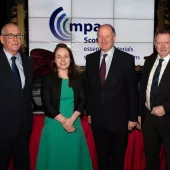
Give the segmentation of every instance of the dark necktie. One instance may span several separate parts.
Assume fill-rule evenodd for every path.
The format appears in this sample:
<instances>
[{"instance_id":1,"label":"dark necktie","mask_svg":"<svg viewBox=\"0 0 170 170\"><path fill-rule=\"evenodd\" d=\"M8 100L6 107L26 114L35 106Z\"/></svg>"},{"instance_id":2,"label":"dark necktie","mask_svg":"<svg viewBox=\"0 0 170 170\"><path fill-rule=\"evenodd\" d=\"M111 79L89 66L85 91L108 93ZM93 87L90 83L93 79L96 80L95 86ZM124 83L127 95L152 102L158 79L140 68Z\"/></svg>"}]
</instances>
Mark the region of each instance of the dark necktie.
<instances>
[{"instance_id":1,"label":"dark necktie","mask_svg":"<svg viewBox=\"0 0 170 170\"><path fill-rule=\"evenodd\" d=\"M12 71L14 75L15 79L17 83L17 86L20 88L22 88L21 80L20 75L18 68L16 64L16 57L14 56L11 57L12 63Z\"/></svg>"},{"instance_id":2,"label":"dark necktie","mask_svg":"<svg viewBox=\"0 0 170 170\"><path fill-rule=\"evenodd\" d=\"M107 55L108 54L103 54L103 57L100 68L100 75L101 87L105 86L104 85L106 72L106 65L105 58Z\"/></svg>"},{"instance_id":3,"label":"dark necktie","mask_svg":"<svg viewBox=\"0 0 170 170\"><path fill-rule=\"evenodd\" d=\"M150 108L152 111L153 105L152 106L153 103L154 98L155 99L158 86L160 72L162 65L162 63L164 59L159 59L159 63L155 71L152 82L150 94Z\"/></svg>"}]
</instances>

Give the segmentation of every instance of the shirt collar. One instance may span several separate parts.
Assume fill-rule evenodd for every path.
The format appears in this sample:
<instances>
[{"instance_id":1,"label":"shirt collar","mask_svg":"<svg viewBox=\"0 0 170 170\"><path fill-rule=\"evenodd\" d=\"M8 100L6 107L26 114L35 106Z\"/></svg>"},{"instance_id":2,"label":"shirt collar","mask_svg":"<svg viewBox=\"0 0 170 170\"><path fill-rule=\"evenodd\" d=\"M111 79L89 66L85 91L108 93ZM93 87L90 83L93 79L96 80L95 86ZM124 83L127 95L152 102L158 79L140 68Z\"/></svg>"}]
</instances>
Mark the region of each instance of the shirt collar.
<instances>
[{"instance_id":1,"label":"shirt collar","mask_svg":"<svg viewBox=\"0 0 170 170\"><path fill-rule=\"evenodd\" d=\"M113 45L112 47L107 53L108 56L113 56L115 49L115 47ZM101 50L101 55L102 57L100 58L103 58L103 54L107 54Z\"/></svg>"},{"instance_id":2,"label":"shirt collar","mask_svg":"<svg viewBox=\"0 0 170 170\"><path fill-rule=\"evenodd\" d=\"M170 59L170 54L169 54L165 57L161 59L164 59L165 62L168 62ZM160 61L158 60L162 58L160 57L158 53L157 60Z\"/></svg>"},{"instance_id":3,"label":"shirt collar","mask_svg":"<svg viewBox=\"0 0 170 170\"><path fill-rule=\"evenodd\" d=\"M3 50L8 60L9 61L13 55L12 55L8 52L6 52L8 51L3 48ZM15 55L16 59L19 59L20 61L20 54L18 53Z\"/></svg>"}]
</instances>

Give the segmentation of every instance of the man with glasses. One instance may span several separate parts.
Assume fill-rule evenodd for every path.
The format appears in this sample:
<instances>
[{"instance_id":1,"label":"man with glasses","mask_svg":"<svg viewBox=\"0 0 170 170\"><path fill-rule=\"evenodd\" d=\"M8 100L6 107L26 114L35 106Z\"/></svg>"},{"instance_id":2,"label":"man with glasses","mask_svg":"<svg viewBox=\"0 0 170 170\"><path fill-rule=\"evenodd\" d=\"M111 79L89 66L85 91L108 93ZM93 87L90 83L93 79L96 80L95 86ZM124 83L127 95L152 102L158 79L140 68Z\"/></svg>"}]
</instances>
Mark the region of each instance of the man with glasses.
<instances>
[{"instance_id":1,"label":"man with glasses","mask_svg":"<svg viewBox=\"0 0 170 170\"><path fill-rule=\"evenodd\" d=\"M18 52L21 46L21 41L22 37L21 32L18 26L12 23L7 23L9 24L4 25L1 31L0 40L4 48L0 52L0 170L8 170L8 168L11 158L13 158L14 170L30 170L29 153L29 142L32 126L32 108L31 104L32 84L33 66L33 62L31 58Z\"/></svg>"}]
</instances>

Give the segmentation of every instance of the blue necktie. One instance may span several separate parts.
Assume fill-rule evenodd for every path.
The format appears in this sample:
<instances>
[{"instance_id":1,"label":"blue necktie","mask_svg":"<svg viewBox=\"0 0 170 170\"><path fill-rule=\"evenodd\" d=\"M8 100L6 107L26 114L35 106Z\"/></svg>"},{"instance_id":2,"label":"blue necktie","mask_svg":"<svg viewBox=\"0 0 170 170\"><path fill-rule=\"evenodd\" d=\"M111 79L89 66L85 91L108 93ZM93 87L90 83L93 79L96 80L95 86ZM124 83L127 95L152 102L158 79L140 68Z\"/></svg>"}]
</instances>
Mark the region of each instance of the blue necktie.
<instances>
[{"instance_id":1,"label":"blue necktie","mask_svg":"<svg viewBox=\"0 0 170 170\"><path fill-rule=\"evenodd\" d=\"M14 56L11 57L12 63L12 71L13 73L18 87L22 89L22 87L20 75L18 68L16 64L16 57Z\"/></svg>"},{"instance_id":2,"label":"blue necktie","mask_svg":"<svg viewBox=\"0 0 170 170\"><path fill-rule=\"evenodd\" d=\"M153 105L153 100L156 98L156 94L158 86L160 72L162 65L162 61L163 63L164 59L159 59L159 63L155 71L152 82L150 94L150 109L152 110L153 106L152 103Z\"/></svg>"}]
</instances>

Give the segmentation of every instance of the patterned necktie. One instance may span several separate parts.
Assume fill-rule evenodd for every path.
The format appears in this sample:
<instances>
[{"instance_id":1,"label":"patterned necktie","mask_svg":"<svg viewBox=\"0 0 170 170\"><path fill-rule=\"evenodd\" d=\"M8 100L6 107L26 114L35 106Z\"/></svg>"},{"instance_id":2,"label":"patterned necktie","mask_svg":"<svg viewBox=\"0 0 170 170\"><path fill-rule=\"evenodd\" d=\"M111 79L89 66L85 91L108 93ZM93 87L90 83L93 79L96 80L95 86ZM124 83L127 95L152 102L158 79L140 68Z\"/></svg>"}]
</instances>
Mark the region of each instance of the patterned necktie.
<instances>
[{"instance_id":1,"label":"patterned necktie","mask_svg":"<svg viewBox=\"0 0 170 170\"><path fill-rule=\"evenodd\" d=\"M150 108L152 111L153 105L152 104L154 99L155 99L158 86L160 72L162 65L162 61L163 63L164 59L159 59L159 63L155 71L152 82L150 94Z\"/></svg>"},{"instance_id":2,"label":"patterned necktie","mask_svg":"<svg viewBox=\"0 0 170 170\"><path fill-rule=\"evenodd\" d=\"M16 57L14 56L11 57L12 63L12 71L14 75L16 81L19 88L22 88L21 80L20 75L18 68L16 64Z\"/></svg>"},{"instance_id":3,"label":"patterned necktie","mask_svg":"<svg viewBox=\"0 0 170 170\"><path fill-rule=\"evenodd\" d=\"M105 86L104 85L106 72L106 65L105 58L107 55L108 54L103 54L103 57L100 68L100 75L101 87Z\"/></svg>"}]
</instances>

